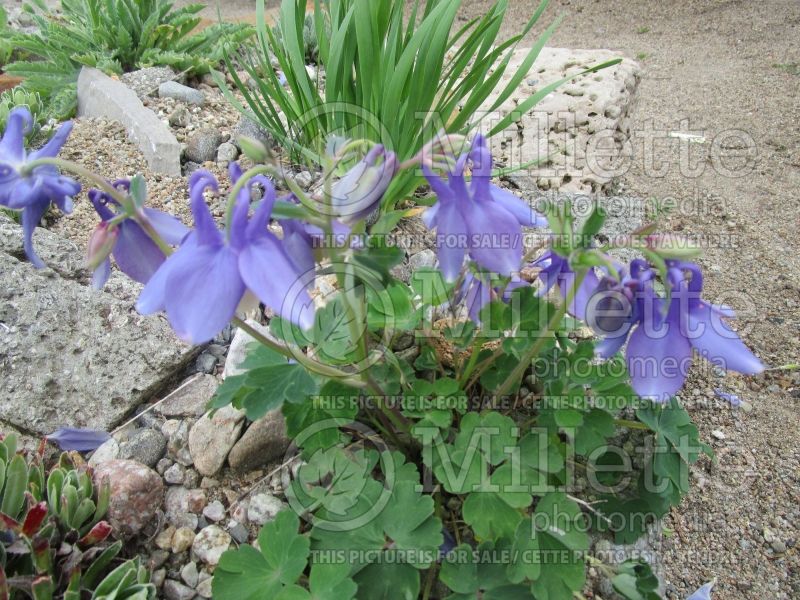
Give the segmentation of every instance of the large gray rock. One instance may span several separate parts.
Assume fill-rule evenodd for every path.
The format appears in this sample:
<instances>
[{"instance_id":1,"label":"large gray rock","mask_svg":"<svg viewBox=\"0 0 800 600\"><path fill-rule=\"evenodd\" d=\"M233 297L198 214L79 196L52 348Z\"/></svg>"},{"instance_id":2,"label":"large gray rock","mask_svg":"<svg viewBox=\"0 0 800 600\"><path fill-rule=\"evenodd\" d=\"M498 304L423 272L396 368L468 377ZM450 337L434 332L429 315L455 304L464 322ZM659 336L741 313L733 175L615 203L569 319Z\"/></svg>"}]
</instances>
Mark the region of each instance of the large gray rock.
<instances>
[{"instance_id":1,"label":"large gray rock","mask_svg":"<svg viewBox=\"0 0 800 600\"><path fill-rule=\"evenodd\" d=\"M180 176L180 145L167 126L158 118L154 112L144 107L135 92L122 83L107 76L99 70L83 66L78 79L78 116L101 117L115 120L121 123L126 129L130 138L134 141L142 152L152 171L172 176Z\"/></svg>"},{"instance_id":2,"label":"large gray rock","mask_svg":"<svg viewBox=\"0 0 800 600\"><path fill-rule=\"evenodd\" d=\"M619 52L601 49L586 50L544 47L526 77L508 99L491 113L480 113L491 109L512 75L525 59L529 49L521 48L514 51L503 78L478 110L485 123L495 123L510 113L516 120L505 130L492 137L490 142L495 160L508 167L517 167L540 158L541 163L517 174L531 176L539 189L584 193L603 191L617 174L617 169L630 166L629 145L632 124L629 114L640 78L640 65ZM570 75L576 77L546 96L530 111L520 112L517 107L547 85ZM596 72L578 76L583 70L613 59L622 59L619 64Z\"/></svg>"},{"instance_id":3,"label":"large gray rock","mask_svg":"<svg viewBox=\"0 0 800 600\"><path fill-rule=\"evenodd\" d=\"M158 85L158 95L162 98L170 98L190 104L201 106L205 103L205 96L202 91L186 86L174 81L168 81Z\"/></svg>"},{"instance_id":4,"label":"large gray rock","mask_svg":"<svg viewBox=\"0 0 800 600\"><path fill-rule=\"evenodd\" d=\"M65 261L50 263L60 268L60 273L50 269L38 270L22 259L20 227L0 215L0 324L0 370L4 373L0 383L0 418L26 431L47 434L62 426L82 427L109 430L119 423L137 406L162 391L178 371L184 368L195 353L191 348L180 343L162 317L142 317L131 307L134 296L130 287L120 286L121 299L107 292L96 292L82 283L81 272L73 263L84 253L75 248L70 255L50 232L36 229L35 244L44 260L50 262L63 255Z\"/></svg>"},{"instance_id":5,"label":"large gray rock","mask_svg":"<svg viewBox=\"0 0 800 600\"><path fill-rule=\"evenodd\" d=\"M261 125L255 120L249 117L241 116L238 123L235 128L232 136L234 143L238 144L238 139L240 136L253 139L261 143L268 148L274 146L274 140L271 134Z\"/></svg>"},{"instance_id":6,"label":"large gray rock","mask_svg":"<svg viewBox=\"0 0 800 600\"><path fill-rule=\"evenodd\" d=\"M155 467L156 463L163 457L166 451L167 441L165 437L159 432L153 429L147 428L143 428L138 430L126 441L119 445L119 458L134 460L150 467Z\"/></svg>"},{"instance_id":7,"label":"large gray rock","mask_svg":"<svg viewBox=\"0 0 800 600\"><path fill-rule=\"evenodd\" d=\"M204 128L191 134L188 138L185 152L185 156L188 161L199 163L215 160L218 149L223 139L222 135L218 130L211 128Z\"/></svg>"},{"instance_id":8,"label":"large gray rock","mask_svg":"<svg viewBox=\"0 0 800 600\"><path fill-rule=\"evenodd\" d=\"M286 426L284 418L280 410L274 410L252 424L232 449L228 456L228 461L232 469L241 472L245 472L277 460L282 459L290 444L290 440L286 437Z\"/></svg>"}]
</instances>

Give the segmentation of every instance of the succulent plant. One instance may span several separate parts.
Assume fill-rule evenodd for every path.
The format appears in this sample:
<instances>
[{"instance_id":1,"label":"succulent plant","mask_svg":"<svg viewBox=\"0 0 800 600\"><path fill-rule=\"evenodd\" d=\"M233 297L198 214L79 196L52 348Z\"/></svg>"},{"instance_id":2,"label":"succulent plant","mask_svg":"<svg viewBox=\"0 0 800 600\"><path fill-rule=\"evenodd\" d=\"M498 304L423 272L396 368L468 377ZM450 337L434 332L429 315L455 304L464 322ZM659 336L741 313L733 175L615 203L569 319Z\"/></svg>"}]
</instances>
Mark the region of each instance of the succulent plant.
<instances>
[{"instance_id":1,"label":"succulent plant","mask_svg":"<svg viewBox=\"0 0 800 600\"><path fill-rule=\"evenodd\" d=\"M29 91L18 86L0 93L0 131L4 131L9 113L15 108L21 106L26 106L33 117L33 126L31 131L26 137L28 143L38 136L41 131L43 124L48 120L39 93Z\"/></svg>"},{"instance_id":2,"label":"succulent plant","mask_svg":"<svg viewBox=\"0 0 800 600\"><path fill-rule=\"evenodd\" d=\"M111 526L103 518L108 508L110 489L106 481L96 491L89 468L76 466L68 453L63 453L46 478L43 463L44 441L34 453L17 452L17 435L9 434L0 441L0 559L0 600L29 596L35 600L95 598L132 598L143 600L155 597L155 587L149 583L149 573L138 558L114 564L122 548L122 542L104 543L111 532Z\"/></svg>"}]
</instances>

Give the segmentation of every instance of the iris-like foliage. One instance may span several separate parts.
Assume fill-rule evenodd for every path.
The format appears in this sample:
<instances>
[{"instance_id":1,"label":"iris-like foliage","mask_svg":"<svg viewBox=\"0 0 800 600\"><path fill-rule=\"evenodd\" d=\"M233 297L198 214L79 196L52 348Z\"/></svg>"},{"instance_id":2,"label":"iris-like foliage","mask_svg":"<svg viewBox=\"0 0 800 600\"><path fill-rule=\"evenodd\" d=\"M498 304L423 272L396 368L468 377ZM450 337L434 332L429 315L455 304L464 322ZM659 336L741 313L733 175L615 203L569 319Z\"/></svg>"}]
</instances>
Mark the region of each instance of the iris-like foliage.
<instances>
[{"instance_id":1,"label":"iris-like foliage","mask_svg":"<svg viewBox=\"0 0 800 600\"><path fill-rule=\"evenodd\" d=\"M313 277L313 273L302 273L291 260L282 242L267 229L275 198L273 183L263 177L254 178L238 195L233 212L230 228L224 232L218 229L203 197L205 190L218 191L218 182L208 171L198 170L190 178L191 209L195 220L195 228L185 239L179 249L164 262L147 284L137 303L137 308L143 315L165 310L172 327L181 338L192 343L202 343L211 339L229 323L248 292L288 320L308 329L313 322L314 308L306 289L308 277ZM248 217L251 188L257 183L264 187L264 196L252 217ZM238 180L238 165L231 167L232 181Z\"/></svg>"},{"instance_id":2,"label":"iris-like foliage","mask_svg":"<svg viewBox=\"0 0 800 600\"><path fill-rule=\"evenodd\" d=\"M80 184L75 180L60 174L55 167L48 165L37 166L29 172L25 171L26 164L42 158L55 158L64 144L72 128L72 122L64 123L44 147L33 152L26 152L24 138L33 125L32 115L26 107L17 107L9 114L6 128L0 143L0 205L15 210L21 211L24 234L24 249L30 261L37 267L43 267L44 263L33 250L32 238L34 230L49 207L54 204L65 213L70 213L73 208L73 198L80 190Z\"/></svg>"}]
</instances>

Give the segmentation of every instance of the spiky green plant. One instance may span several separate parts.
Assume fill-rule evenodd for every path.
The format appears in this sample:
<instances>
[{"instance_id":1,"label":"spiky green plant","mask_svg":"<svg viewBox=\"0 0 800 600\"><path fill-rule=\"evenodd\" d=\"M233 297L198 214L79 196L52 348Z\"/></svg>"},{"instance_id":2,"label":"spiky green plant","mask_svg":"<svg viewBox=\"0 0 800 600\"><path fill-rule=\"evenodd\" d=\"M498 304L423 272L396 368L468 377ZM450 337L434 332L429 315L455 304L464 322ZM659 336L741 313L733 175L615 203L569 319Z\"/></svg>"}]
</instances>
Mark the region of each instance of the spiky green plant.
<instances>
[{"instance_id":1,"label":"spiky green plant","mask_svg":"<svg viewBox=\"0 0 800 600\"><path fill-rule=\"evenodd\" d=\"M240 44L252 35L252 28L245 24L217 23L193 34L201 19L198 14L205 6L201 4L192 4L173 10L173 4L164 0L61 0L61 15L52 14L41 0L35 0L32 4L25 4L25 10L31 13L39 31L33 33L15 33L11 37L14 46L31 54L39 60L20 60L7 65L6 72L24 78L24 88L40 93L45 98L50 114L59 119L71 116L76 106L76 82L80 68L85 65L98 68L108 73L119 74L145 66L166 65L191 75L204 73L222 60L225 43Z\"/></svg>"},{"instance_id":2,"label":"spiky green plant","mask_svg":"<svg viewBox=\"0 0 800 600\"><path fill-rule=\"evenodd\" d=\"M3 6L0 6L0 71L8 63L11 58L14 48L10 38L11 38L12 31L8 24L8 19L7 12Z\"/></svg>"},{"instance_id":3,"label":"spiky green plant","mask_svg":"<svg viewBox=\"0 0 800 600\"><path fill-rule=\"evenodd\" d=\"M34 123L32 129L26 138L26 141L30 141L36 138L41 131L41 127L47 120L47 116L39 93L27 91L19 86L0 93L0 131L4 131L9 113L16 107L24 106L28 108L33 118Z\"/></svg>"},{"instance_id":4,"label":"spiky green plant","mask_svg":"<svg viewBox=\"0 0 800 600\"><path fill-rule=\"evenodd\" d=\"M544 12L549 0L543 0L518 34L503 42L497 40L509 0L498 0L480 17L453 31L461 0L431 0L414 2L407 19L404 1L316 0L313 17L319 49L319 62L326 76L324 91L306 70L305 20L305 0L282 0L279 21L280 37L265 22L265 0L257 0L257 51L228 57L227 68L246 103L246 107L229 92L227 97L244 114L253 116L292 153L292 159L318 163L330 137L365 138L385 145L404 161L414 156L443 128L449 133L467 134L479 127L482 117L479 110L497 87L500 91L487 113L497 110L517 89L560 21L559 17L542 32L513 73L507 72L513 53ZM420 176L410 171L396 178L382 200L385 210L413 191L421 182ZM539 100L573 76L544 87L518 105L519 115L530 110ZM233 58L245 65L250 79L257 83L254 91L237 74ZM510 126L516 118L512 112L493 125L490 136ZM285 82L272 68L274 58L285 75ZM584 71L589 73L619 61L611 61ZM226 90L223 76L215 74L216 81Z\"/></svg>"}]
</instances>

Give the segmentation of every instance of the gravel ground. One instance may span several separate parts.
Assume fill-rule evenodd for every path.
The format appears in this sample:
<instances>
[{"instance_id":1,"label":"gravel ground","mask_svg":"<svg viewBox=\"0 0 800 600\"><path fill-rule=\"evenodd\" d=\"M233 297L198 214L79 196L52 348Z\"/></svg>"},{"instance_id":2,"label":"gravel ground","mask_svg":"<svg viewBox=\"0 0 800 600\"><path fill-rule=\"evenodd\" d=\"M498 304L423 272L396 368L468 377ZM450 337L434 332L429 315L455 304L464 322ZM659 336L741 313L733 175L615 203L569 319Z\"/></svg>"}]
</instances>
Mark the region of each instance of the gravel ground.
<instances>
[{"instance_id":1,"label":"gravel ground","mask_svg":"<svg viewBox=\"0 0 800 600\"><path fill-rule=\"evenodd\" d=\"M166 211L178 217L189 226L193 223L189 208L187 178L153 174L148 168L140 152L128 139L124 128L116 121L80 118L75 120L74 130L65 146L61 156L92 169L97 173L111 179L131 177L138 173L142 173L148 184L148 206ZM169 98L149 98L144 101L166 123L174 110L182 105L191 115L187 127L171 127L178 141L182 142L194 131L205 127L217 129L226 141L230 138L239 117L238 112L226 102L218 90L203 86L207 101L203 107L188 106ZM99 219L83 193L75 202L75 210L70 216L63 218L57 214L52 215L52 229L63 234L83 247ZM220 181L220 200L211 204L212 212L219 217L223 215L222 196L228 189L227 165L210 161L201 166L211 171Z\"/></svg>"}]
</instances>

